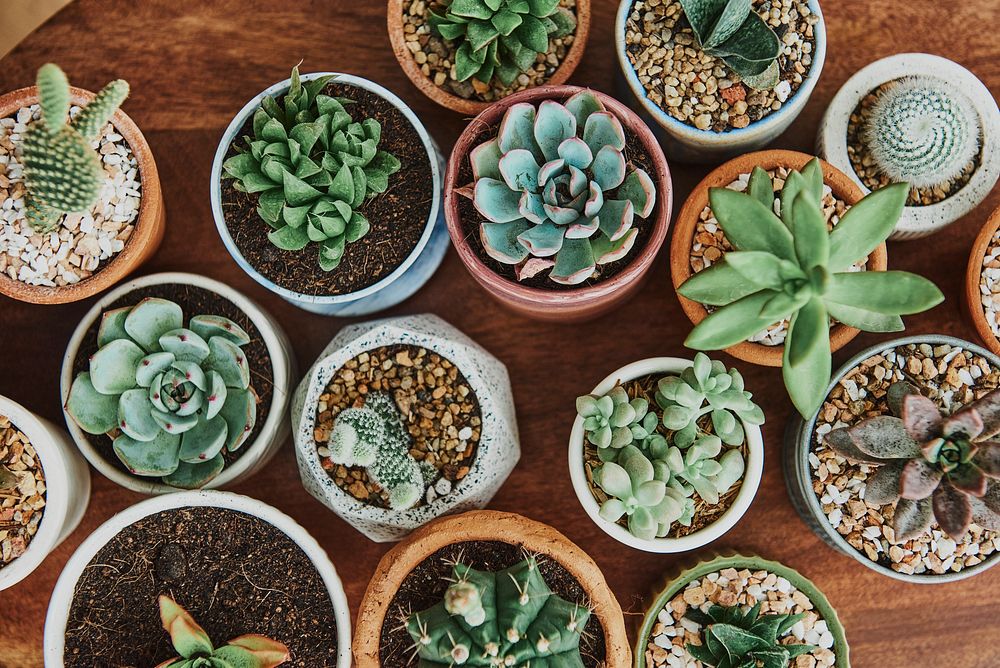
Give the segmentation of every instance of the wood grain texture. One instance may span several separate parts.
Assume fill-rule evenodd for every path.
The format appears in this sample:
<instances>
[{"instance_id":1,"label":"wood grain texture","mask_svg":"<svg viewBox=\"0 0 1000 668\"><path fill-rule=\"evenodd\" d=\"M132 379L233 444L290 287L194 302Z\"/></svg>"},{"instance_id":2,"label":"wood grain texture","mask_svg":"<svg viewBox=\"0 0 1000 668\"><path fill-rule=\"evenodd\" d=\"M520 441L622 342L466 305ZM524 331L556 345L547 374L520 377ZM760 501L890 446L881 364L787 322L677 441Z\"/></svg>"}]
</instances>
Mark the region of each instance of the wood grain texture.
<instances>
[{"instance_id":1,"label":"wood grain texture","mask_svg":"<svg viewBox=\"0 0 1000 668\"><path fill-rule=\"evenodd\" d=\"M76 85L96 89L115 76L131 81L133 94L124 107L145 132L158 161L169 218L165 245L143 272L176 270L202 273L240 288L279 318L292 336L300 366L308 366L345 321L308 315L264 290L236 268L216 234L209 207L209 172L215 145L235 111L263 88L288 76L289 67L304 58L303 70L338 70L368 77L390 88L411 104L446 152L465 120L430 103L407 81L390 51L382 2L375 0L212 0L203 2L76 0L0 62L0 91L31 84L36 69L46 61L60 62ZM642 554L615 543L590 522L575 499L566 468L566 447L577 395L587 391L613 369L642 357L690 354L681 345L690 328L673 293L665 248L646 286L635 300L611 316L580 326L543 325L502 311L469 278L452 250L428 286L393 313L435 312L465 331L508 365L514 388L522 440L523 460L490 506L550 523L594 556L621 602L633 633L649 597L668 574L699 555L676 557ZM962 668L995 668L1000 661L999 571L964 582L933 587L901 584L881 577L829 549L804 526L788 501L778 457L783 427L792 410L777 370L740 365L767 416L765 474L758 496L742 522L716 545L756 553L799 569L826 592L845 623L855 667L894 668L938 664ZM995 35L997 0L942 3L931 0L826 0L830 56L810 105L776 146L810 151L822 112L840 85L856 70L876 58L907 50L935 52L968 66L994 90L1000 90L1000 59ZM91 303L41 307L0 300L0 391L55 422L62 422L57 383L62 355L74 327ZM42 629L48 597L70 552L102 521L140 499L95 474L91 506L80 528L28 580L0 594L0 668L42 666ZM379 559L390 547L369 542L305 493L300 487L290 441L267 470L237 489L278 507L301 522L325 547L338 567L354 612ZM1000 197L998 192L963 220L928 240L889 244L889 267L923 272L935 280L949 299L930 313L908 319L909 333L938 332L964 337L975 336L960 312L963 271L972 240ZM595 0L591 42L572 82L614 93L614 0ZM672 165L677 207L706 168ZM864 333L835 357L836 364L880 337Z\"/></svg>"}]
</instances>

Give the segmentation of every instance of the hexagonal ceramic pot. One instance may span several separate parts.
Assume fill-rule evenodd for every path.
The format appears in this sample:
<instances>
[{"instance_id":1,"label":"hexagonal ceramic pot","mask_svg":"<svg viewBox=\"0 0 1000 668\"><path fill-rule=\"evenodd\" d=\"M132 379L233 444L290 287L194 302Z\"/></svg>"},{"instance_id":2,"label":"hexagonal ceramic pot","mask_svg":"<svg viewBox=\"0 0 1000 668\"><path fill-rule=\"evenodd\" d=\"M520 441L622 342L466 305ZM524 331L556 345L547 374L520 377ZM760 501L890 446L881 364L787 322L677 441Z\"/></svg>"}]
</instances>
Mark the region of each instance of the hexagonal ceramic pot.
<instances>
[{"instance_id":1,"label":"hexagonal ceramic pot","mask_svg":"<svg viewBox=\"0 0 1000 668\"><path fill-rule=\"evenodd\" d=\"M292 425L299 471L306 490L340 517L374 541L381 542L400 540L413 530L436 517L485 507L512 471L520 456L519 438L511 387L505 366L475 342L451 325L434 315L415 315L372 321L344 327L329 344L302 380L292 399ZM316 405L335 372L345 363L361 353L396 344L419 346L437 353L455 364L468 381L479 402L482 416L481 436L471 470L447 495L414 508L398 511L363 503L341 489L322 467L314 438Z\"/></svg>"}]
</instances>

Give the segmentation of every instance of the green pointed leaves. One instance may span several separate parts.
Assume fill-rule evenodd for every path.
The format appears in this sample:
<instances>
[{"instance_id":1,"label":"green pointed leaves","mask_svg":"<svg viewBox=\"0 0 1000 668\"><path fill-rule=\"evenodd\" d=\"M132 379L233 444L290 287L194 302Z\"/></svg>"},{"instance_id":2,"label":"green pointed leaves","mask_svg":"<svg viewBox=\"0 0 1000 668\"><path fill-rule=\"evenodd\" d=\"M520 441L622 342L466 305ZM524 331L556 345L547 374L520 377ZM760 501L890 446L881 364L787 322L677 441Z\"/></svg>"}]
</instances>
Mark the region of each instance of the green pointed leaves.
<instances>
[{"instance_id":1,"label":"green pointed leaves","mask_svg":"<svg viewBox=\"0 0 1000 668\"><path fill-rule=\"evenodd\" d=\"M831 355L829 333L829 318L821 300L814 297L791 318L785 346L782 370L783 377L793 403L803 416L811 416L818 410L824 399L831 372Z\"/></svg>"},{"instance_id":2,"label":"green pointed leaves","mask_svg":"<svg viewBox=\"0 0 1000 668\"><path fill-rule=\"evenodd\" d=\"M899 271L887 271L883 272L847 272L834 275L825 294L827 301L890 316L906 315L923 312L941 303L945 299L940 290L930 281L915 274Z\"/></svg>"},{"instance_id":3,"label":"green pointed leaves","mask_svg":"<svg viewBox=\"0 0 1000 668\"><path fill-rule=\"evenodd\" d=\"M776 60L780 53L781 44L778 38L763 19L753 11L751 0L681 0L681 4L699 43L706 53L721 58L750 85L756 88L769 88L777 84L778 70Z\"/></svg>"},{"instance_id":4,"label":"green pointed leaves","mask_svg":"<svg viewBox=\"0 0 1000 668\"><path fill-rule=\"evenodd\" d=\"M792 233L774 214L772 210L748 195L725 188L710 188L709 195L712 211L733 247L737 250L757 250L770 252L782 259L794 261L796 258Z\"/></svg>"},{"instance_id":5,"label":"green pointed leaves","mask_svg":"<svg viewBox=\"0 0 1000 668\"><path fill-rule=\"evenodd\" d=\"M776 293L769 291L759 291L744 297L711 313L694 328L685 341L685 345L696 350L713 350L724 349L742 342L773 324L773 320L761 317L761 311L765 305Z\"/></svg>"},{"instance_id":6,"label":"green pointed leaves","mask_svg":"<svg viewBox=\"0 0 1000 668\"><path fill-rule=\"evenodd\" d=\"M833 272L843 271L866 257L885 241L894 228L902 213L909 193L909 185L902 183L889 186L871 193L848 210L830 234L830 251L829 266Z\"/></svg>"}]
</instances>

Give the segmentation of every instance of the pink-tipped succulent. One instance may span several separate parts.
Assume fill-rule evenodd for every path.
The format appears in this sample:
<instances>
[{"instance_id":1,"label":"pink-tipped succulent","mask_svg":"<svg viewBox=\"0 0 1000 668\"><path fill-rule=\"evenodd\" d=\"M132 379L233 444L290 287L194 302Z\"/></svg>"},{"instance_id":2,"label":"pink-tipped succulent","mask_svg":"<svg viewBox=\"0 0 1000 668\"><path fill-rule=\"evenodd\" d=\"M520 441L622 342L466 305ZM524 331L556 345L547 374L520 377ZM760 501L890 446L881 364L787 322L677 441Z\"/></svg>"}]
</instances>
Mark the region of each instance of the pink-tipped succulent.
<instances>
[{"instance_id":1,"label":"pink-tipped succulent","mask_svg":"<svg viewBox=\"0 0 1000 668\"><path fill-rule=\"evenodd\" d=\"M528 103L513 104L504 115L497 136L471 150L470 157L475 183L458 191L471 198L485 220L480 227L480 237L486 253L501 263L515 265L517 278L521 281L548 270L551 281L571 285L580 284L592 276L599 265L625 258L635 243L639 230L633 227L634 217L646 218L652 213L656 198L654 182L643 169L630 166L625 156L626 136L622 124L591 90L584 90L572 96L563 104L547 99L537 107Z\"/></svg>"},{"instance_id":2,"label":"pink-tipped succulent","mask_svg":"<svg viewBox=\"0 0 1000 668\"><path fill-rule=\"evenodd\" d=\"M232 639L224 646L215 649L205 630L198 625L187 611L168 596L161 595L158 600L163 627L170 635L171 641L179 656L161 663L155 668L274 668L291 659L289 651L285 644L260 635L248 634Z\"/></svg>"},{"instance_id":3,"label":"pink-tipped succulent","mask_svg":"<svg viewBox=\"0 0 1000 668\"><path fill-rule=\"evenodd\" d=\"M957 540L963 537L973 521L987 529L1000 530L1000 442L989 441L1000 432L1000 390L995 390L950 416L943 416L936 404L908 383L898 382L890 386L888 396L891 415L876 416L851 427L833 430L824 438L827 445L847 459L879 467L867 480L865 500L874 505L896 504L893 525L896 541L909 540L927 532L933 520L948 534Z\"/></svg>"}]
</instances>

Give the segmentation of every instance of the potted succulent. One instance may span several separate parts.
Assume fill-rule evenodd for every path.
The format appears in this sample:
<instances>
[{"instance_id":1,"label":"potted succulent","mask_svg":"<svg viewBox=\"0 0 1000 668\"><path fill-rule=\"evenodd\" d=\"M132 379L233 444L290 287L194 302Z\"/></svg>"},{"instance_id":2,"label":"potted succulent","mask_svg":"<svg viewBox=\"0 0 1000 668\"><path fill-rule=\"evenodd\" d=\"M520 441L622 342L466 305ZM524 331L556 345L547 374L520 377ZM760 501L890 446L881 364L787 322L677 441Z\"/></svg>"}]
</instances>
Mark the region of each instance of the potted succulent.
<instances>
[{"instance_id":1,"label":"potted succulent","mask_svg":"<svg viewBox=\"0 0 1000 668\"><path fill-rule=\"evenodd\" d=\"M65 74L54 64L45 64L38 70L37 85L0 95L0 220L4 228L0 262L0 293L22 301L45 304L64 303L85 299L120 281L154 254L164 234L164 208L157 169L149 146L134 121L118 108L130 91L126 81L112 81L98 95L69 85Z\"/></svg>"},{"instance_id":2,"label":"potted succulent","mask_svg":"<svg viewBox=\"0 0 1000 668\"><path fill-rule=\"evenodd\" d=\"M270 87L248 102L230 123L217 150L212 169L211 200L216 226L233 259L257 282L301 308L326 315L351 316L362 315L393 306L415 293L437 269L448 246L440 200L443 161L435 144L413 112L394 94L370 81L349 75L326 73L300 74L295 66L291 78Z\"/></svg>"},{"instance_id":3,"label":"potted succulent","mask_svg":"<svg viewBox=\"0 0 1000 668\"><path fill-rule=\"evenodd\" d=\"M194 274L166 273L135 279L110 292L91 309L76 328L62 362L61 389L67 425L79 449L95 468L118 484L140 493L153 494L203 487L212 488L236 483L263 468L284 441L293 364L289 342L277 322L244 296L224 284Z\"/></svg>"},{"instance_id":4,"label":"potted succulent","mask_svg":"<svg viewBox=\"0 0 1000 668\"><path fill-rule=\"evenodd\" d=\"M747 510L756 493L762 475L764 452L760 427L765 417L744 386L741 374L700 353L692 361L675 358L652 358L631 364L606 377L592 392L577 399L577 414L569 444L569 466L575 492L591 519L605 532L626 545L651 552L674 553L704 546L731 529Z\"/></svg>"},{"instance_id":5,"label":"potted succulent","mask_svg":"<svg viewBox=\"0 0 1000 668\"><path fill-rule=\"evenodd\" d=\"M90 475L86 463L73 446L68 434L10 399L0 395L0 591L12 586L26 577L76 528L88 505L90 493Z\"/></svg>"},{"instance_id":6,"label":"potted succulent","mask_svg":"<svg viewBox=\"0 0 1000 668\"><path fill-rule=\"evenodd\" d=\"M909 272L887 271L884 241L901 215L908 188L897 183L862 198L856 185L830 165L796 152L770 151L745 155L720 167L699 184L682 209L671 249L672 277L684 310L696 325L684 344L699 350L725 349L742 360L780 367L792 402L804 417L815 412L823 398L831 370L831 350L838 350L861 330L878 332L903 330L901 315L918 313L939 304L945 297L930 281Z\"/></svg>"},{"instance_id":7,"label":"potted succulent","mask_svg":"<svg viewBox=\"0 0 1000 668\"><path fill-rule=\"evenodd\" d=\"M622 668L632 666L621 607L594 561L567 538L550 527L518 515L493 511L477 511L439 519L415 532L383 557L366 591L358 617L354 643L355 665L359 668L415 666L420 665L519 665L534 664Z\"/></svg>"},{"instance_id":8,"label":"potted succulent","mask_svg":"<svg viewBox=\"0 0 1000 668\"><path fill-rule=\"evenodd\" d=\"M967 313L980 339L989 350L995 354L1000 354L1000 324L997 317L997 311L1000 307L1000 297L996 297L1000 290L1000 243L997 232L1000 227L1000 207L992 213L987 223L981 228L973 245L967 268L964 298Z\"/></svg>"},{"instance_id":9,"label":"potted succulent","mask_svg":"<svg viewBox=\"0 0 1000 668\"><path fill-rule=\"evenodd\" d=\"M154 497L130 507L105 522L79 546L62 572L51 597L45 622L44 653L46 665L87 668L96 665L126 665L171 667L211 665L270 668L288 661L290 665L350 668L350 611L338 574L321 546L291 518L261 501L232 493L201 490ZM128 570L107 565L128 563ZM213 642L233 638L218 648Z\"/></svg>"},{"instance_id":10,"label":"potted succulent","mask_svg":"<svg viewBox=\"0 0 1000 668\"><path fill-rule=\"evenodd\" d=\"M940 583L968 577L997 564L1000 539L1000 447L993 439L1000 427L995 418L1000 404L1000 358L969 342L941 335L925 335L892 340L860 352L837 372L819 411L806 420L788 424L783 462L789 493L800 514L819 536L838 550L881 574L914 583Z\"/></svg>"},{"instance_id":11,"label":"potted succulent","mask_svg":"<svg viewBox=\"0 0 1000 668\"><path fill-rule=\"evenodd\" d=\"M453 244L473 278L500 302L519 312L543 320L583 320L602 314L631 297L641 285L667 232L673 189L664 155L647 127L626 107L598 91L563 86L534 89L506 98L480 114L460 136L449 161L445 193L446 217Z\"/></svg>"},{"instance_id":12,"label":"potted succulent","mask_svg":"<svg viewBox=\"0 0 1000 668\"><path fill-rule=\"evenodd\" d=\"M767 667L810 666L817 668L850 668L849 649L843 627L835 610L821 591L810 581L793 569L776 562L753 556L733 555L708 559L682 572L659 593L646 613L635 647L635 668L662 668L678 665L694 668L721 668L727 666L763 666Z\"/></svg>"},{"instance_id":13,"label":"potted succulent","mask_svg":"<svg viewBox=\"0 0 1000 668\"><path fill-rule=\"evenodd\" d=\"M292 421L299 471L307 492L374 541L395 541L439 515L484 507L499 489L520 458L519 438L509 378L503 364L458 330L432 314L394 318L346 326L334 337L302 380L293 398Z\"/></svg>"},{"instance_id":14,"label":"potted succulent","mask_svg":"<svg viewBox=\"0 0 1000 668\"><path fill-rule=\"evenodd\" d=\"M826 28L818 0L777 5L765 2L701 0L620 0L615 30L616 46L621 75L631 91L634 104L645 115L671 158L684 162L714 162L759 149L777 138L803 110L822 72L826 54Z\"/></svg>"},{"instance_id":15,"label":"potted succulent","mask_svg":"<svg viewBox=\"0 0 1000 668\"><path fill-rule=\"evenodd\" d=\"M907 205L891 239L915 239L938 231L968 213L987 197L1000 176L1000 111L991 92L971 71L948 59L929 54L907 53L883 58L861 69L843 85L826 110L817 138L818 153L858 183L867 192L898 181L911 184Z\"/></svg>"},{"instance_id":16,"label":"potted succulent","mask_svg":"<svg viewBox=\"0 0 1000 668\"><path fill-rule=\"evenodd\" d=\"M433 101L458 113L473 115L480 113L493 102L525 88L564 84L579 64L586 45L590 26L590 0L390 0L387 14L389 34L395 56L412 83Z\"/></svg>"}]
</instances>

